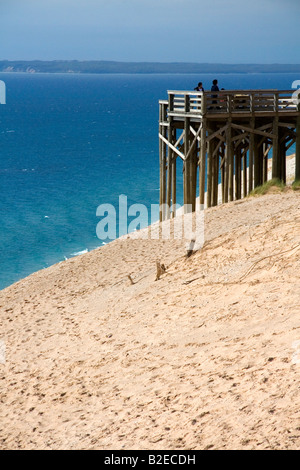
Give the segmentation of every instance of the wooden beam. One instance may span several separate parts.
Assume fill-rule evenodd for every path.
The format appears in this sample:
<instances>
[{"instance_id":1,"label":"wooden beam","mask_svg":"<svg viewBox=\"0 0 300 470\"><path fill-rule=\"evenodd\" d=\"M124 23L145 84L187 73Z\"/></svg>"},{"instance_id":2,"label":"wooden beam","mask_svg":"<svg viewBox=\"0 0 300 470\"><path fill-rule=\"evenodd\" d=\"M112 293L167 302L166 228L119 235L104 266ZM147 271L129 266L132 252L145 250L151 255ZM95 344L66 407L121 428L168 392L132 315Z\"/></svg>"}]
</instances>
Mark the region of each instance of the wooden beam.
<instances>
[{"instance_id":1,"label":"wooden beam","mask_svg":"<svg viewBox=\"0 0 300 470\"><path fill-rule=\"evenodd\" d=\"M184 161L185 160L185 156L170 142L160 133L159 134L159 138L172 150Z\"/></svg>"},{"instance_id":2,"label":"wooden beam","mask_svg":"<svg viewBox=\"0 0 300 470\"><path fill-rule=\"evenodd\" d=\"M187 154L185 158L187 160L190 156L194 149L196 143L201 131L202 125L202 123L200 123L199 128L190 147Z\"/></svg>"},{"instance_id":3,"label":"wooden beam","mask_svg":"<svg viewBox=\"0 0 300 470\"><path fill-rule=\"evenodd\" d=\"M197 133L193 127L194 126L190 126L190 130L193 135L196 136ZM200 143L200 136L198 136L197 139Z\"/></svg>"},{"instance_id":4,"label":"wooden beam","mask_svg":"<svg viewBox=\"0 0 300 470\"><path fill-rule=\"evenodd\" d=\"M177 140L175 144L175 146L176 148L184 137L185 132L184 129L180 136Z\"/></svg>"},{"instance_id":5,"label":"wooden beam","mask_svg":"<svg viewBox=\"0 0 300 470\"><path fill-rule=\"evenodd\" d=\"M219 151L221 147L224 143L223 141L219 141L219 142L216 146L213 153L213 157L215 157Z\"/></svg>"},{"instance_id":6,"label":"wooden beam","mask_svg":"<svg viewBox=\"0 0 300 470\"><path fill-rule=\"evenodd\" d=\"M282 143L287 137L289 141L290 138L295 138L296 136L296 135L295 131L291 131L287 130L284 132L280 132L281 136L279 143Z\"/></svg>"},{"instance_id":7,"label":"wooden beam","mask_svg":"<svg viewBox=\"0 0 300 470\"><path fill-rule=\"evenodd\" d=\"M246 139L246 138L248 134L249 133L242 133L238 135L233 137L232 140L232 142L235 142L241 140Z\"/></svg>"},{"instance_id":8,"label":"wooden beam","mask_svg":"<svg viewBox=\"0 0 300 470\"><path fill-rule=\"evenodd\" d=\"M295 144L296 140L296 136L295 138L291 140L291 141L286 147L286 151L289 150L290 147Z\"/></svg>"},{"instance_id":9,"label":"wooden beam","mask_svg":"<svg viewBox=\"0 0 300 470\"><path fill-rule=\"evenodd\" d=\"M268 147L267 145L264 151L264 157L267 157L272 147L270 144Z\"/></svg>"},{"instance_id":10,"label":"wooden beam","mask_svg":"<svg viewBox=\"0 0 300 470\"><path fill-rule=\"evenodd\" d=\"M216 137L221 138L221 140L223 140L222 136L218 136L223 132L226 131L228 127L228 124L226 124L226 125L219 129L209 136L207 138L207 142L208 142Z\"/></svg>"},{"instance_id":11,"label":"wooden beam","mask_svg":"<svg viewBox=\"0 0 300 470\"><path fill-rule=\"evenodd\" d=\"M273 123L269 123L267 124L266 124L257 128L257 130L262 131L268 128L272 128L273 127Z\"/></svg>"},{"instance_id":12,"label":"wooden beam","mask_svg":"<svg viewBox=\"0 0 300 470\"><path fill-rule=\"evenodd\" d=\"M259 135L261 135L265 137L273 138L273 134L261 131L256 129L252 129L252 128L240 125L234 124L232 124L232 126L234 129L238 129L242 130Z\"/></svg>"},{"instance_id":13,"label":"wooden beam","mask_svg":"<svg viewBox=\"0 0 300 470\"><path fill-rule=\"evenodd\" d=\"M295 128L296 124L297 123L289 123L279 122L278 125L280 127Z\"/></svg>"}]
</instances>

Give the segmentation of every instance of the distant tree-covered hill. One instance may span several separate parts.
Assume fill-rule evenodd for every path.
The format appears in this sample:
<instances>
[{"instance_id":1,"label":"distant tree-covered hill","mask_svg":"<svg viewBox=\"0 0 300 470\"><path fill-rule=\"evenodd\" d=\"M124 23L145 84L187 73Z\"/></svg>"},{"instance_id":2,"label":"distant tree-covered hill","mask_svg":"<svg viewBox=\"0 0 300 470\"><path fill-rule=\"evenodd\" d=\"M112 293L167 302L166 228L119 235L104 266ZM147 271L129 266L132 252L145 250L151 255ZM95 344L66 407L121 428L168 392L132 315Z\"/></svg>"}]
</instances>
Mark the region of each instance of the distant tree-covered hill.
<instances>
[{"instance_id":1,"label":"distant tree-covered hill","mask_svg":"<svg viewBox=\"0 0 300 470\"><path fill-rule=\"evenodd\" d=\"M300 64L270 64L266 65L260 64L226 64L194 63L179 63L139 62L92 61L63 60L49 61L42 61L38 60L30 61L14 61L2 60L0 63L0 72L16 72L39 73L126 73L134 74L145 73L300 73Z\"/></svg>"}]
</instances>

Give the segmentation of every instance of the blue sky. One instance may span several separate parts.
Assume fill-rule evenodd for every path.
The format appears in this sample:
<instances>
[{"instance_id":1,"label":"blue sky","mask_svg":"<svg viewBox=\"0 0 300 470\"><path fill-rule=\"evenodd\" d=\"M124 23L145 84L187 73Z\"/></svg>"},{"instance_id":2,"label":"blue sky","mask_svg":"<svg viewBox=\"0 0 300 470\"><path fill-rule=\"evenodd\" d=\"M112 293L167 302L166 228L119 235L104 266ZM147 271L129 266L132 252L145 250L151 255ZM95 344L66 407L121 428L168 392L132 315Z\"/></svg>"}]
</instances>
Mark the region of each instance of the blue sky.
<instances>
[{"instance_id":1,"label":"blue sky","mask_svg":"<svg viewBox=\"0 0 300 470\"><path fill-rule=\"evenodd\" d=\"M38 59L47 60L62 59L176 62L267 63L300 63L300 0L111 0L0 0L0 60L27 60Z\"/></svg>"}]
</instances>

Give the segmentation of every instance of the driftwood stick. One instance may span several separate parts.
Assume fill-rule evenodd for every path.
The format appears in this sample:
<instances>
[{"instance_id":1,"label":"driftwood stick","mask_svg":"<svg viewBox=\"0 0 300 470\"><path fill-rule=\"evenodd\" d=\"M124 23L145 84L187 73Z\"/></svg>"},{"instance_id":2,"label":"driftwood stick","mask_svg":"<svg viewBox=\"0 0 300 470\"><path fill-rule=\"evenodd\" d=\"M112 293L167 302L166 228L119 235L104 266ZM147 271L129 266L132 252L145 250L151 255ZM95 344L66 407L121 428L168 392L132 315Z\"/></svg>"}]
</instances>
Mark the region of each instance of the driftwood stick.
<instances>
[{"instance_id":1,"label":"driftwood stick","mask_svg":"<svg viewBox=\"0 0 300 470\"><path fill-rule=\"evenodd\" d=\"M159 280L162 274L164 274L166 272L166 268L164 264L161 264L157 259L156 264L156 266L157 272L155 281Z\"/></svg>"}]
</instances>

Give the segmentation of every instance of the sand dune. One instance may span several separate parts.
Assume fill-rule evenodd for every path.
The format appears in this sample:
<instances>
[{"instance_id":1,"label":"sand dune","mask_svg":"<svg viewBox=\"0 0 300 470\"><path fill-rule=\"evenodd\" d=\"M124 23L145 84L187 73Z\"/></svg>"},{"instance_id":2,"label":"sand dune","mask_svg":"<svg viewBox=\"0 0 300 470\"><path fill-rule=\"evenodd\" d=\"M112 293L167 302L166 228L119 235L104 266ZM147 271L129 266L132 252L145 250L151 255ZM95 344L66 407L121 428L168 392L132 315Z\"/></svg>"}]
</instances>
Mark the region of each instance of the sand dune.
<instances>
[{"instance_id":1,"label":"sand dune","mask_svg":"<svg viewBox=\"0 0 300 470\"><path fill-rule=\"evenodd\" d=\"M124 238L95 251L64 262L31 276L0 293L1 325L0 338L6 345L6 364L0 364L0 449L297 449L300 444L300 403L299 390L300 368L300 193L290 190L236 202L205 211L205 247L189 258L185 257L185 242L176 240L148 240ZM156 281L156 259L165 264L167 271Z\"/></svg>"}]
</instances>

